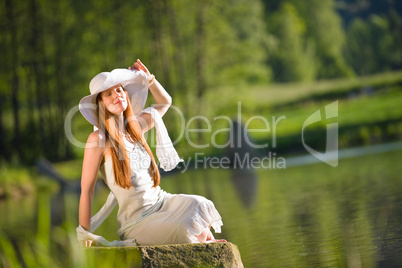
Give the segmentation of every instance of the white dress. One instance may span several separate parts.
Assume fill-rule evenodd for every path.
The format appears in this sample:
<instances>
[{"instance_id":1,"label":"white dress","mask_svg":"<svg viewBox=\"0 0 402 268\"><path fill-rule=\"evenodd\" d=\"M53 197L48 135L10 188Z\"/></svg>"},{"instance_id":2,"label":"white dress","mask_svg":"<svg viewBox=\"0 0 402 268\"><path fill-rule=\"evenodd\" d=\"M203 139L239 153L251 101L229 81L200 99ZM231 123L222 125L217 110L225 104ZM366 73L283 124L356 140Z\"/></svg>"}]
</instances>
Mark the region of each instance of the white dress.
<instances>
[{"instance_id":1,"label":"white dress","mask_svg":"<svg viewBox=\"0 0 402 268\"><path fill-rule=\"evenodd\" d=\"M196 195L170 194L162 190L159 186L153 188L153 181L148 171L151 161L147 152L143 146L137 142L134 145L125 138L124 139L128 155L130 159L132 173L131 178L133 185L129 190L125 189L115 184L111 157L107 158L104 164L100 169L106 183L116 198L119 208L117 217L118 227L118 234L122 240L133 239L139 245L173 244L180 243L197 243L198 241L195 236L200 234L206 228L212 226L215 231L219 233L222 225L221 217L211 201L201 196Z\"/></svg>"}]
</instances>

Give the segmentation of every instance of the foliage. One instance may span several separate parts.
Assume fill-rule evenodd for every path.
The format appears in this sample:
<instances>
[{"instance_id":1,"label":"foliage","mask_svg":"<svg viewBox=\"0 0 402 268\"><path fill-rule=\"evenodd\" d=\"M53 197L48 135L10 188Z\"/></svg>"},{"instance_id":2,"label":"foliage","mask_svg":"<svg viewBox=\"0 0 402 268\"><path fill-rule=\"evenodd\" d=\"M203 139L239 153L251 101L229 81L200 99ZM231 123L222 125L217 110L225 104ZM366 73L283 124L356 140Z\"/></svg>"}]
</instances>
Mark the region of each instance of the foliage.
<instances>
[{"instance_id":1,"label":"foliage","mask_svg":"<svg viewBox=\"0 0 402 268\"><path fill-rule=\"evenodd\" d=\"M352 71L345 61L343 55L343 50L346 44L344 29L342 29L341 18L334 8L334 1L330 0L309 0L307 1L293 1L300 11L306 22L306 27L307 31L306 36L307 40L312 40L315 48L315 59L317 62L317 79L327 78L346 77L353 75Z\"/></svg>"},{"instance_id":2,"label":"foliage","mask_svg":"<svg viewBox=\"0 0 402 268\"><path fill-rule=\"evenodd\" d=\"M386 68L390 69L394 66L400 65L402 61L402 51L400 47L400 43L397 36L391 34L392 30L391 21L385 17L376 15L372 15L367 22L357 18L349 27L347 32L347 36L349 44L347 51L347 59L359 75L363 75L377 72ZM369 46L364 44L372 44Z\"/></svg>"},{"instance_id":3,"label":"foliage","mask_svg":"<svg viewBox=\"0 0 402 268\"><path fill-rule=\"evenodd\" d=\"M280 9L276 12L268 22L269 28L276 37L277 41L276 47L272 51L272 55L269 62L274 66L274 80L284 82L295 81L310 81L315 79L316 66L312 46L305 41L306 26L305 22L300 15L295 7L290 3L284 2Z\"/></svg>"}]
</instances>

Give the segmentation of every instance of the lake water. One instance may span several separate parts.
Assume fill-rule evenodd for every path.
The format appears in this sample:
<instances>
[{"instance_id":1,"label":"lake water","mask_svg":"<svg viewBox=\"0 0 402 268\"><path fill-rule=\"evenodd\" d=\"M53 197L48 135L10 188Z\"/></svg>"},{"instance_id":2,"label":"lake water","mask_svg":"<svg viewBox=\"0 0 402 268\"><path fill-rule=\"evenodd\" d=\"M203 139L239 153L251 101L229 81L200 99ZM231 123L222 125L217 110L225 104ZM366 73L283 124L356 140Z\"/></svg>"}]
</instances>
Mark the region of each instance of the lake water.
<instances>
[{"instance_id":1,"label":"lake water","mask_svg":"<svg viewBox=\"0 0 402 268\"><path fill-rule=\"evenodd\" d=\"M182 193L203 195L214 202L223 219L222 234L216 234L216 238L224 238L238 246L245 267L393 267L402 265L402 166L400 162L402 151L395 151L340 160L337 168L323 163L319 163L282 169L261 169L244 171L223 169L213 170L198 169L163 177L160 186L169 193ZM52 196L43 195L14 201L0 202L0 231L7 236L15 248L26 239L41 241L45 246L58 245L51 250L61 250L60 257L71 258L70 247L64 245L73 243L74 237L60 230L73 230L77 223L78 195L72 194ZM115 218L116 210L96 232L108 239L117 239ZM94 212L104 203L108 190L99 187L94 204ZM8 254L0 252L0 257L4 258ZM50 228L50 221L55 226Z\"/></svg>"}]
</instances>

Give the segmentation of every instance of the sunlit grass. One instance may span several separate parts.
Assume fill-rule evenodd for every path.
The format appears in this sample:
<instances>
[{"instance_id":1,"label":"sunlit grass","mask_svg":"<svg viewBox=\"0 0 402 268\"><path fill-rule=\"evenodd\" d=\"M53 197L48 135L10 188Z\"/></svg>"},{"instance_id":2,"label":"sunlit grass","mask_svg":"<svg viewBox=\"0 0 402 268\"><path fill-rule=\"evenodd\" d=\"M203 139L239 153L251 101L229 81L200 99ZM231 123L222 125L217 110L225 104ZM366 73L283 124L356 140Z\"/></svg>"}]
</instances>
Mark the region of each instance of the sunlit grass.
<instances>
[{"instance_id":1,"label":"sunlit grass","mask_svg":"<svg viewBox=\"0 0 402 268\"><path fill-rule=\"evenodd\" d=\"M286 104L284 103L292 102L309 97L336 92L340 92L344 93L369 86L372 87L380 87L387 86L399 83L402 81L402 71L395 71L393 72L381 73L368 76L318 81L311 83L297 83L275 84L264 87L256 87L251 90L252 99L256 106L267 104L272 105Z\"/></svg>"},{"instance_id":2,"label":"sunlit grass","mask_svg":"<svg viewBox=\"0 0 402 268\"><path fill-rule=\"evenodd\" d=\"M32 179L32 169L30 168L19 166L12 166L4 164L0 164L0 196L4 197L9 196L17 197L22 196L33 193L35 189L35 183Z\"/></svg>"},{"instance_id":3,"label":"sunlit grass","mask_svg":"<svg viewBox=\"0 0 402 268\"><path fill-rule=\"evenodd\" d=\"M68 180L76 180L80 178L81 176L82 164L82 160L80 159L76 159L74 160L67 161L56 163L54 165L55 169L64 177Z\"/></svg>"},{"instance_id":4,"label":"sunlit grass","mask_svg":"<svg viewBox=\"0 0 402 268\"><path fill-rule=\"evenodd\" d=\"M334 119L320 121L322 126L330 122L337 122L340 127L368 124L385 120L402 119L402 110L400 106L402 102L402 89L388 94L383 94L370 97L363 97L349 100L347 99L338 101L338 117ZM286 115L286 119L279 121L276 128L276 135L282 135L297 134L301 133L303 124L309 116L319 109L324 110L325 106L336 100L313 103L306 106L301 106L290 109L284 109L267 114L262 114L263 117L268 119L272 130L272 117L278 118ZM250 129L266 129L264 122L260 120L254 120L250 122ZM253 132L249 134L256 139L266 139L272 135L272 131L263 133Z\"/></svg>"}]
</instances>

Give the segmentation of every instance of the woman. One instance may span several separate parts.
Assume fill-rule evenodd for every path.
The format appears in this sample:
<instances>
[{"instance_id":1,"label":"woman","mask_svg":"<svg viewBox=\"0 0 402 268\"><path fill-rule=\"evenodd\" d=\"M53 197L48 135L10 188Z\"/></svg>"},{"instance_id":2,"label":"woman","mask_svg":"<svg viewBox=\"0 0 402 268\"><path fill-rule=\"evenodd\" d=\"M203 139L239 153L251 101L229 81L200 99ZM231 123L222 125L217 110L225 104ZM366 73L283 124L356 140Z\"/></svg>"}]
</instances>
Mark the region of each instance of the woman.
<instances>
[{"instance_id":1,"label":"woman","mask_svg":"<svg viewBox=\"0 0 402 268\"><path fill-rule=\"evenodd\" d=\"M81 182L81 194L79 208L79 225L77 229L78 239L88 247L92 245L141 245L206 242L224 242L214 238L210 230L211 225L219 233L222 221L212 202L200 196L192 195L173 195L165 192L159 187L160 175L153 154L142 134L155 126L157 139L156 153L163 168L167 171L172 169L181 161L173 147L161 118L167 111L171 103L171 97L142 63L138 60L128 69L116 69L111 72L103 72L94 77L90 84L90 95L83 98L80 102L80 110L84 117L98 129L89 135L85 149ZM118 219L118 234L123 241L110 242L92 233L110 213L116 204L119 204ZM97 176L99 169L111 192L105 205L91 220L91 207ZM147 97L148 87L156 101L155 105L142 111Z\"/></svg>"}]
</instances>

